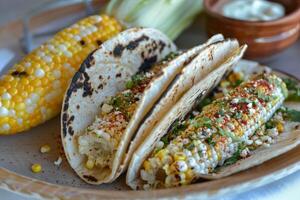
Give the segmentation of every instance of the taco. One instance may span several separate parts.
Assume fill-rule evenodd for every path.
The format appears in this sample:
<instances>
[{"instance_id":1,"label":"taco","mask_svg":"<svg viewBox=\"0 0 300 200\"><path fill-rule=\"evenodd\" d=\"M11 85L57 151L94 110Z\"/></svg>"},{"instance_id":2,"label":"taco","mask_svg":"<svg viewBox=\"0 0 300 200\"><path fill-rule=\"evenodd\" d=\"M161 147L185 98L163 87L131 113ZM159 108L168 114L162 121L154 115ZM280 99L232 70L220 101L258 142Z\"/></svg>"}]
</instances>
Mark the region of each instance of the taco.
<instances>
[{"instance_id":1,"label":"taco","mask_svg":"<svg viewBox=\"0 0 300 200\"><path fill-rule=\"evenodd\" d=\"M256 71L263 72L258 75L248 76L246 81L241 79L241 73L230 74L227 80L223 80L220 85L210 97L211 101L207 98L202 101L197 101L210 89L215 87L215 82L225 71L220 68L216 70L189 90L164 117L161 123L157 125L140 146L133 155L128 170L126 180L128 185L133 189L148 189L174 187L193 183L199 179L212 179L221 178L259 164L288 151L300 143L299 131L292 130L290 125L286 127L284 125L292 118L287 117L290 110L281 106L288 95L286 85L280 77L271 72L269 68L256 67ZM281 132L289 132L283 137L277 137ZM298 127L299 125L292 124L292 127ZM245 67L247 72L249 68Z\"/></svg>"},{"instance_id":2,"label":"taco","mask_svg":"<svg viewBox=\"0 0 300 200\"><path fill-rule=\"evenodd\" d=\"M61 136L65 153L70 165L83 180L91 184L99 184L113 181L120 173L119 167L136 130L143 119L175 78L181 71L188 64L208 45L223 40L223 36L219 35L214 36L206 43L184 52L177 52L175 46L167 37L157 30L145 28L135 28L124 31L114 38L102 44L99 49L90 54L73 78L65 95L61 116L62 132ZM210 67L197 70L198 73L209 73Z\"/></svg>"},{"instance_id":3,"label":"taco","mask_svg":"<svg viewBox=\"0 0 300 200\"><path fill-rule=\"evenodd\" d=\"M123 172L128 165L133 153L148 135L157 124L162 121L164 116L182 96L186 92L194 85L196 84L207 76L213 71L224 66L225 66L229 69L237 63L243 55L247 47L246 44L240 47L238 42L234 39L226 39L226 40L213 43L204 48L190 63L183 68L181 73L173 82L157 104L156 104L140 126L137 131L134 138L131 143L123 161L120 166L119 173ZM218 75L222 76L221 73Z\"/></svg>"}]
</instances>

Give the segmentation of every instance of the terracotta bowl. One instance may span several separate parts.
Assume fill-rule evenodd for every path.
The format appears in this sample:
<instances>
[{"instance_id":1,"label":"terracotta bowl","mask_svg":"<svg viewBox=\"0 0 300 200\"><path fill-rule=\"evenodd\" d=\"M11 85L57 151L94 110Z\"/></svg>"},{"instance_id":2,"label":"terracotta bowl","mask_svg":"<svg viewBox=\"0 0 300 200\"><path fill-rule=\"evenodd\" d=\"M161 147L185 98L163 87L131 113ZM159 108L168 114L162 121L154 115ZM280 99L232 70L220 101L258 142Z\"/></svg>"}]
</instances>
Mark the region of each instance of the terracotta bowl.
<instances>
[{"instance_id":1,"label":"terracotta bowl","mask_svg":"<svg viewBox=\"0 0 300 200\"><path fill-rule=\"evenodd\" d=\"M228 37L238 38L241 44L245 43L249 45L246 55L249 58L261 58L273 55L281 51L297 41L300 34L300 0L276 0L275 2L281 3L285 7L286 11L285 17L272 21L265 22L261 21L254 22L232 19L224 16L216 11L215 6L220 0L204 0L206 28L208 35L212 35L217 33L221 33Z\"/></svg>"}]
</instances>

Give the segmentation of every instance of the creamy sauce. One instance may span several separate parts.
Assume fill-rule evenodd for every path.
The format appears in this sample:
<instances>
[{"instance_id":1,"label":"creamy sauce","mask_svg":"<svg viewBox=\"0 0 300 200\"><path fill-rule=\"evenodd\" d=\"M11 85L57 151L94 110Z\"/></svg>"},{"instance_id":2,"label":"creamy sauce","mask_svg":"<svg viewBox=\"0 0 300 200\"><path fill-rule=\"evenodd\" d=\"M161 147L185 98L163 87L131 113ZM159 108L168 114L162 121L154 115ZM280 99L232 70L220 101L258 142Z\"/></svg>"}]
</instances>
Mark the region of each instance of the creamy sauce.
<instances>
[{"instance_id":1,"label":"creamy sauce","mask_svg":"<svg viewBox=\"0 0 300 200\"><path fill-rule=\"evenodd\" d=\"M222 2L217 4L216 6L216 10L224 15L224 16L240 20L253 21L270 21L278 19L284 16L285 14L285 10L284 6L278 3L273 2L265 0L228 0L226 1L219 1Z\"/></svg>"}]
</instances>

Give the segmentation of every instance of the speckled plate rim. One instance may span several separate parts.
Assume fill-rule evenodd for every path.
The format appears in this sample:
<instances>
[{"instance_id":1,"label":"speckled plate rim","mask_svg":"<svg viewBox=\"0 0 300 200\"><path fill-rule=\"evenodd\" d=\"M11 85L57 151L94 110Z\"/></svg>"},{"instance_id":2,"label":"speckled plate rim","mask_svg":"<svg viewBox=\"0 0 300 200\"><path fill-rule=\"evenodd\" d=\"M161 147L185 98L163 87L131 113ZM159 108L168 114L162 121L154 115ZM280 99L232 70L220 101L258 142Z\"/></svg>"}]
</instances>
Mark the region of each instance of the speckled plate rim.
<instances>
[{"instance_id":1,"label":"speckled plate rim","mask_svg":"<svg viewBox=\"0 0 300 200\"><path fill-rule=\"evenodd\" d=\"M300 145L294 149L261 165L252 168L237 174L219 180L190 185L184 187L160 190L148 191L126 191L87 189L52 184L47 182L24 176L0 167L0 188L19 194L37 198L50 199L70 199L74 200L89 199L150 199L187 199L204 198L208 199L214 197L237 194L243 192L262 186L289 175L299 170L300 170ZM19 38L22 31L21 30L20 21L15 22L2 27L0 34L6 34L8 29L14 33L7 39L15 38ZM37 26L46 22L41 20L46 14L52 17L58 14L56 13L47 13L35 18L33 26ZM83 9L83 6L75 6L60 11L64 13L72 13ZM294 76L284 73L282 73L294 78Z\"/></svg>"},{"instance_id":2,"label":"speckled plate rim","mask_svg":"<svg viewBox=\"0 0 300 200\"><path fill-rule=\"evenodd\" d=\"M252 169L240 173L236 175L215 181L205 182L207 183L193 184L188 186L177 188L149 191L114 191L108 190L82 189L73 187L57 185L34 179L18 174L0 167L0 188L16 193L32 197L47 199L72 199L76 200L87 199L96 199L100 198L111 199L181 199L205 198L209 198L221 196L237 194L265 185L289 175L299 170L300 170L300 159L287 162L284 165L271 170L266 173L263 169L260 171L264 171L265 175L255 174L251 173ZM299 146L294 151L297 149L299 150L293 154L297 155L300 150ZM286 154L291 154L289 152L279 157L285 158ZM203 188L204 184L206 185L204 191ZM270 159L269 163L273 163ZM254 167L259 168L260 166Z\"/></svg>"},{"instance_id":3,"label":"speckled plate rim","mask_svg":"<svg viewBox=\"0 0 300 200\"><path fill-rule=\"evenodd\" d=\"M97 199L101 198L110 199L183 199L206 198L207 199L214 197L237 194L243 192L259 187L280 179L293 173L300 170L300 145L290 151L266 162L260 165L247 170L222 179L194 184L178 188L162 189L150 191L134 191L128 190L124 191L93 189L85 189L74 187L53 184L21 175L4 168L0 168L0 188L23 195L45 199L70 199L74 200L89 199ZM295 79L300 83L300 80L292 75L278 70L273 70L278 73Z\"/></svg>"}]
</instances>

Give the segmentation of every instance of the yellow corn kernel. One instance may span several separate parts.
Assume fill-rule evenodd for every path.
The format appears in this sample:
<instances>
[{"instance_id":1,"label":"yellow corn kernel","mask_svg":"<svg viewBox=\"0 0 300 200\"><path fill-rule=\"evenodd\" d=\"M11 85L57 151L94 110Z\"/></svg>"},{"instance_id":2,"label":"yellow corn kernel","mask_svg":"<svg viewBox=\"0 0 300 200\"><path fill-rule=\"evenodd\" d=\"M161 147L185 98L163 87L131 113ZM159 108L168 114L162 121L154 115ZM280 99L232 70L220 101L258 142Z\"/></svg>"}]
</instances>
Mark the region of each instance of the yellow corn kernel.
<instances>
[{"instance_id":1,"label":"yellow corn kernel","mask_svg":"<svg viewBox=\"0 0 300 200\"><path fill-rule=\"evenodd\" d=\"M188 184L186 176L184 172L180 173L179 172L180 182L183 186L184 185Z\"/></svg>"},{"instance_id":2,"label":"yellow corn kernel","mask_svg":"<svg viewBox=\"0 0 300 200\"><path fill-rule=\"evenodd\" d=\"M33 164L31 167L32 172L37 173L41 172L42 168L43 167L39 164Z\"/></svg>"},{"instance_id":3,"label":"yellow corn kernel","mask_svg":"<svg viewBox=\"0 0 300 200\"><path fill-rule=\"evenodd\" d=\"M282 133L284 130L284 125L280 122L279 121L276 125L276 127L279 133Z\"/></svg>"},{"instance_id":4,"label":"yellow corn kernel","mask_svg":"<svg viewBox=\"0 0 300 200\"><path fill-rule=\"evenodd\" d=\"M194 176L193 170L192 169L188 169L185 173L186 179L189 183L190 182L193 180Z\"/></svg>"},{"instance_id":5,"label":"yellow corn kernel","mask_svg":"<svg viewBox=\"0 0 300 200\"><path fill-rule=\"evenodd\" d=\"M143 167L146 171L150 171L152 167L151 166L150 162L148 160L144 161L143 166Z\"/></svg>"},{"instance_id":6,"label":"yellow corn kernel","mask_svg":"<svg viewBox=\"0 0 300 200\"><path fill-rule=\"evenodd\" d=\"M156 157L157 157L161 160L163 160L166 155L167 153L168 155L168 150L164 149L161 149L161 151L160 149L158 153L157 151Z\"/></svg>"},{"instance_id":7,"label":"yellow corn kernel","mask_svg":"<svg viewBox=\"0 0 300 200\"><path fill-rule=\"evenodd\" d=\"M92 160L88 159L85 165L86 168L90 170L94 168L95 162Z\"/></svg>"},{"instance_id":8,"label":"yellow corn kernel","mask_svg":"<svg viewBox=\"0 0 300 200\"><path fill-rule=\"evenodd\" d=\"M230 82L226 81L227 80L222 80L220 84L221 87L224 88L225 88L230 85Z\"/></svg>"},{"instance_id":9,"label":"yellow corn kernel","mask_svg":"<svg viewBox=\"0 0 300 200\"><path fill-rule=\"evenodd\" d=\"M243 120L245 121L249 121L249 116L247 114L243 114L242 117Z\"/></svg>"},{"instance_id":10,"label":"yellow corn kernel","mask_svg":"<svg viewBox=\"0 0 300 200\"><path fill-rule=\"evenodd\" d=\"M233 72L235 73L231 73L228 78L231 83L234 83L239 80L243 80L244 75L240 72Z\"/></svg>"},{"instance_id":11,"label":"yellow corn kernel","mask_svg":"<svg viewBox=\"0 0 300 200\"><path fill-rule=\"evenodd\" d=\"M186 158L185 154L181 153L176 153L174 156L174 160L177 161L184 161Z\"/></svg>"},{"instance_id":12,"label":"yellow corn kernel","mask_svg":"<svg viewBox=\"0 0 300 200\"><path fill-rule=\"evenodd\" d=\"M86 18L80 21L75 25L65 29L58 33L51 39L33 51L17 64L12 67L7 74L3 75L0 79L0 134L12 134L27 130L48 120L59 114L64 93L70 80L83 61L89 53L99 46L99 44L119 33L122 29L120 23L114 18L104 15L94 15ZM39 114L42 108L47 110L47 114L42 117ZM7 110L10 112L11 107L15 109L15 115L7 114ZM61 91L55 94L52 91L57 91L58 85ZM9 93L4 95L5 98L1 98L3 93ZM19 120L18 126L13 124ZM5 123L3 118L9 118ZM47 94L50 101L46 100Z\"/></svg>"},{"instance_id":13,"label":"yellow corn kernel","mask_svg":"<svg viewBox=\"0 0 300 200\"><path fill-rule=\"evenodd\" d=\"M209 159L212 158L212 153L211 148L208 144L207 147L207 155Z\"/></svg>"},{"instance_id":14,"label":"yellow corn kernel","mask_svg":"<svg viewBox=\"0 0 300 200\"><path fill-rule=\"evenodd\" d=\"M46 153L50 152L51 148L48 144L44 144L46 145L41 146L40 151L42 153Z\"/></svg>"}]
</instances>

